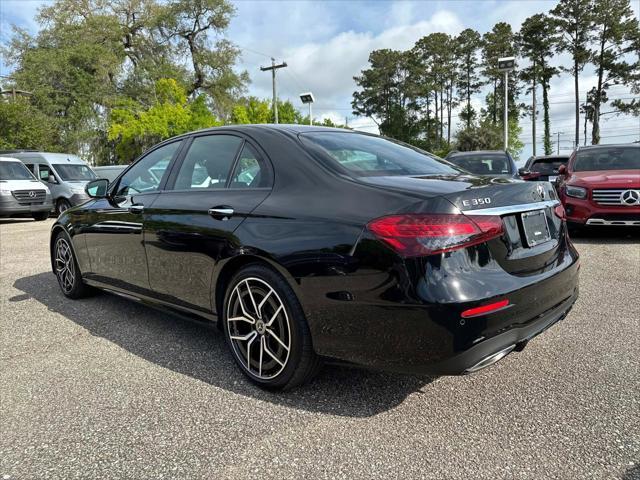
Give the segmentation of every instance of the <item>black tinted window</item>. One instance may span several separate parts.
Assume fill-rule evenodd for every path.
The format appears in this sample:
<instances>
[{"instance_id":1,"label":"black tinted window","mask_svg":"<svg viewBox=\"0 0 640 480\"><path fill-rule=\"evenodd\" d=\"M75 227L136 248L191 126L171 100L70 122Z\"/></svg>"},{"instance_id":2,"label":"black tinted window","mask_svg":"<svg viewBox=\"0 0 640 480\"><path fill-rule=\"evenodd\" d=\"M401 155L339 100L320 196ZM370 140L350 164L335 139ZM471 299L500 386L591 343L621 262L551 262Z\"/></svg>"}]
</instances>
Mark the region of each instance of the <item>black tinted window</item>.
<instances>
[{"instance_id":1,"label":"black tinted window","mask_svg":"<svg viewBox=\"0 0 640 480\"><path fill-rule=\"evenodd\" d=\"M177 141L163 146L154 150L142 158L123 175L118 184L116 196L126 196L138 193L152 192L158 190L162 179L172 158L175 154L181 142Z\"/></svg>"},{"instance_id":2,"label":"black tinted window","mask_svg":"<svg viewBox=\"0 0 640 480\"><path fill-rule=\"evenodd\" d=\"M233 177L230 184L230 188L254 188L269 187L271 183L270 175L266 165L260 156L249 144L245 143L235 168Z\"/></svg>"},{"instance_id":3,"label":"black tinted window","mask_svg":"<svg viewBox=\"0 0 640 480\"><path fill-rule=\"evenodd\" d=\"M243 139L230 135L210 135L195 138L192 143L181 165L175 184L174 189L178 190L189 189L202 189L225 188L234 161Z\"/></svg>"},{"instance_id":4,"label":"black tinted window","mask_svg":"<svg viewBox=\"0 0 640 480\"><path fill-rule=\"evenodd\" d=\"M512 174L511 165L506 155L498 153L496 154L481 154L455 155L447 158L448 160L462 168L472 173L482 175L489 175Z\"/></svg>"},{"instance_id":5,"label":"black tinted window","mask_svg":"<svg viewBox=\"0 0 640 480\"><path fill-rule=\"evenodd\" d=\"M344 132L301 133L300 137L305 145L318 154L325 161L342 166L357 176L431 175L436 174L455 174L460 173L438 157L390 140L379 137Z\"/></svg>"},{"instance_id":6,"label":"black tinted window","mask_svg":"<svg viewBox=\"0 0 640 480\"><path fill-rule=\"evenodd\" d=\"M574 167L574 171L622 170L635 170L640 169L640 147L630 147L617 147L580 150L577 152Z\"/></svg>"},{"instance_id":7,"label":"black tinted window","mask_svg":"<svg viewBox=\"0 0 640 480\"><path fill-rule=\"evenodd\" d=\"M539 160L535 160L532 165L530 171L536 172L544 174L548 174L557 173L560 166L567 163L568 159L541 159Z\"/></svg>"}]
</instances>

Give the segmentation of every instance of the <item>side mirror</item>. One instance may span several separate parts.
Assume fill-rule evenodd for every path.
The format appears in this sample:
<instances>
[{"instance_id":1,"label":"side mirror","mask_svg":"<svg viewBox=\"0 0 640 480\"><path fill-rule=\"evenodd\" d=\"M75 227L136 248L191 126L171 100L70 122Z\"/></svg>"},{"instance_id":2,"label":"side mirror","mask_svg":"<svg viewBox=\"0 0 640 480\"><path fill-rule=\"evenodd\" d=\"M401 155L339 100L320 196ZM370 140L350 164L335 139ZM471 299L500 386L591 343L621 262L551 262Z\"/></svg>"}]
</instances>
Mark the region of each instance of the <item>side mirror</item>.
<instances>
[{"instance_id":1,"label":"side mirror","mask_svg":"<svg viewBox=\"0 0 640 480\"><path fill-rule=\"evenodd\" d=\"M567 170L566 165L562 164L564 165L560 165L558 169L558 174L563 176L567 174Z\"/></svg>"},{"instance_id":2,"label":"side mirror","mask_svg":"<svg viewBox=\"0 0 640 480\"><path fill-rule=\"evenodd\" d=\"M58 182L56 178L53 174L49 174L46 180L48 183L57 184Z\"/></svg>"},{"instance_id":3,"label":"side mirror","mask_svg":"<svg viewBox=\"0 0 640 480\"><path fill-rule=\"evenodd\" d=\"M104 198L107 196L107 192L109 184L109 181L106 179L97 179L87 183L85 186L85 191L89 197L94 198Z\"/></svg>"},{"instance_id":4,"label":"side mirror","mask_svg":"<svg viewBox=\"0 0 640 480\"><path fill-rule=\"evenodd\" d=\"M519 170L518 168L518 175L523 176L525 176L529 174L529 171L524 168L520 168Z\"/></svg>"}]
</instances>

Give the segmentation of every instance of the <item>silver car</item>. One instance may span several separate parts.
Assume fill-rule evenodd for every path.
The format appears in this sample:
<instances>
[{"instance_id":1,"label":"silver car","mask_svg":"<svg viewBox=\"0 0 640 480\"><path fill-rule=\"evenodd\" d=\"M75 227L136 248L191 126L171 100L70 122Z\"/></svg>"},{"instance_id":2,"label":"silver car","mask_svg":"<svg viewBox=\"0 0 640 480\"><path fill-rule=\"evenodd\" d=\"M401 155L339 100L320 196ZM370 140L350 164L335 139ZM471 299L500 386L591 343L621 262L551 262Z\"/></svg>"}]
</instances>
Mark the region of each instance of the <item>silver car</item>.
<instances>
[{"instance_id":1,"label":"silver car","mask_svg":"<svg viewBox=\"0 0 640 480\"><path fill-rule=\"evenodd\" d=\"M31 217L37 220L46 220L53 206L50 192L47 186L43 186L24 165L18 159L7 157L0 157L0 217Z\"/></svg>"}]
</instances>

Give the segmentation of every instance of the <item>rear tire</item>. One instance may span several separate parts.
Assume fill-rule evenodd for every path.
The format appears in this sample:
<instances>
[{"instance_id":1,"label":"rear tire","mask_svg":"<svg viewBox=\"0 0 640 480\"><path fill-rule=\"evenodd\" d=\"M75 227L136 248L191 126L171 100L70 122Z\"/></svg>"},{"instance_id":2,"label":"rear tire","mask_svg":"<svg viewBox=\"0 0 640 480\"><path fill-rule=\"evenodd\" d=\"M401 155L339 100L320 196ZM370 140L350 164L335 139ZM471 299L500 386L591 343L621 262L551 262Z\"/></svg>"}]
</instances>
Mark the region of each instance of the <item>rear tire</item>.
<instances>
[{"instance_id":1,"label":"rear tire","mask_svg":"<svg viewBox=\"0 0 640 480\"><path fill-rule=\"evenodd\" d=\"M288 390L308 382L316 375L321 366L321 361L313 349L311 335L303 310L295 294L285 279L280 275L266 266L255 264L243 268L235 274L228 285L223 305L222 319L225 337L233 357L241 371L254 383L263 388L273 390Z\"/></svg>"},{"instance_id":2,"label":"rear tire","mask_svg":"<svg viewBox=\"0 0 640 480\"><path fill-rule=\"evenodd\" d=\"M32 214L32 218L36 221L43 221L47 219L49 215L49 212L37 212L39 213L34 213Z\"/></svg>"},{"instance_id":3,"label":"rear tire","mask_svg":"<svg viewBox=\"0 0 640 480\"><path fill-rule=\"evenodd\" d=\"M87 297L94 293L94 289L84 284L78 264L73 250L72 243L66 232L60 231L55 238L52 252L53 258L53 269L63 294L67 297L73 299L77 299Z\"/></svg>"}]
</instances>

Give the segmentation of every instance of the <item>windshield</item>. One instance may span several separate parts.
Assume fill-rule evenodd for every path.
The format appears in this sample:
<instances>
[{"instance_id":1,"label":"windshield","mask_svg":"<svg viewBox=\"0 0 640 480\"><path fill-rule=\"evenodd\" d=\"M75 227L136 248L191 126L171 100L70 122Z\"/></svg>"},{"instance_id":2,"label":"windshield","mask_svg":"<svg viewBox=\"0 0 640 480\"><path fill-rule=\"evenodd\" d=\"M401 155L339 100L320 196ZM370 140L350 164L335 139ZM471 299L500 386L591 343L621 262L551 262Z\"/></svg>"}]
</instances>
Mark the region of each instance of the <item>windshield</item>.
<instances>
[{"instance_id":1,"label":"windshield","mask_svg":"<svg viewBox=\"0 0 640 480\"><path fill-rule=\"evenodd\" d=\"M8 162L2 161L0 164L0 180L34 180L35 178L22 162L17 161L13 162Z\"/></svg>"},{"instance_id":2,"label":"windshield","mask_svg":"<svg viewBox=\"0 0 640 480\"><path fill-rule=\"evenodd\" d=\"M81 164L54 164L53 167L63 181L88 181L97 178L93 171L88 166Z\"/></svg>"},{"instance_id":3,"label":"windshield","mask_svg":"<svg viewBox=\"0 0 640 480\"><path fill-rule=\"evenodd\" d=\"M536 172L546 174L558 173L558 168L562 165L567 163L568 159L541 159L539 160L535 160L530 169L532 172Z\"/></svg>"},{"instance_id":4,"label":"windshield","mask_svg":"<svg viewBox=\"0 0 640 480\"><path fill-rule=\"evenodd\" d=\"M301 141L322 158L331 163L336 163L357 176L390 176L413 175L453 175L461 173L439 157L384 138L346 132L316 132L300 134Z\"/></svg>"},{"instance_id":5,"label":"windshield","mask_svg":"<svg viewBox=\"0 0 640 480\"><path fill-rule=\"evenodd\" d=\"M489 175L512 174L511 166L505 154L499 153L493 154L473 154L455 155L447 159L461 168L472 173L482 175Z\"/></svg>"},{"instance_id":6,"label":"windshield","mask_svg":"<svg viewBox=\"0 0 640 480\"><path fill-rule=\"evenodd\" d=\"M628 146L630 147L617 147L590 149L577 152L574 167L574 171L590 171L613 170L636 170L640 169L640 148Z\"/></svg>"}]
</instances>

